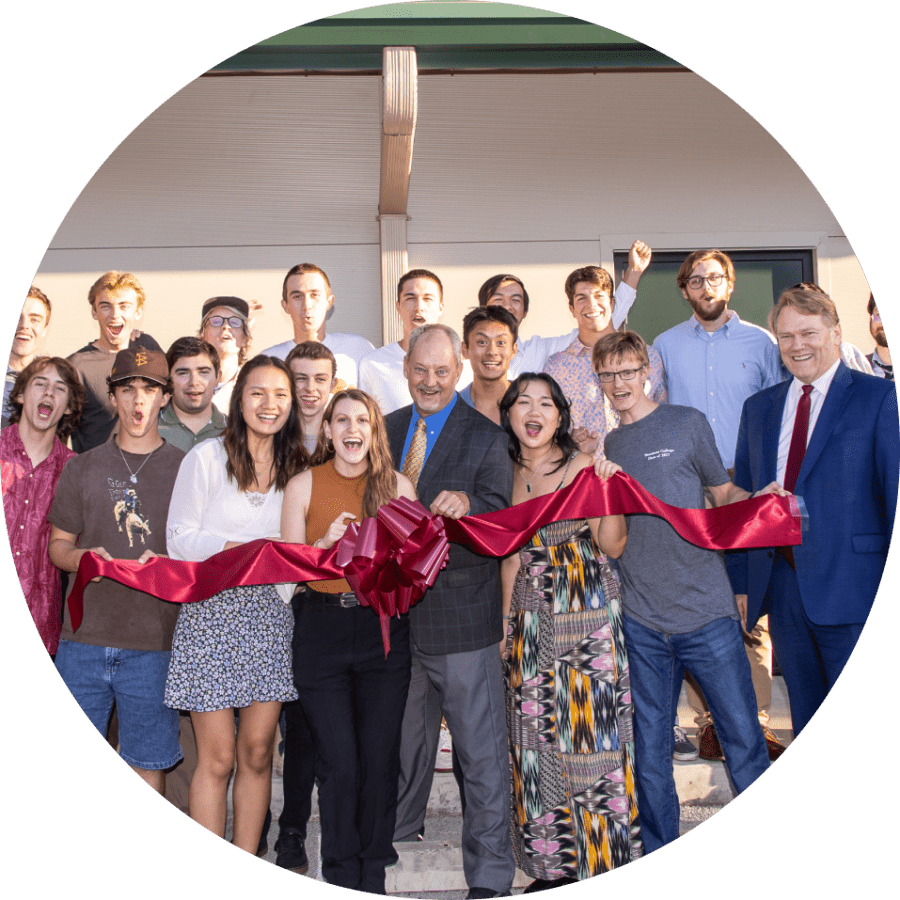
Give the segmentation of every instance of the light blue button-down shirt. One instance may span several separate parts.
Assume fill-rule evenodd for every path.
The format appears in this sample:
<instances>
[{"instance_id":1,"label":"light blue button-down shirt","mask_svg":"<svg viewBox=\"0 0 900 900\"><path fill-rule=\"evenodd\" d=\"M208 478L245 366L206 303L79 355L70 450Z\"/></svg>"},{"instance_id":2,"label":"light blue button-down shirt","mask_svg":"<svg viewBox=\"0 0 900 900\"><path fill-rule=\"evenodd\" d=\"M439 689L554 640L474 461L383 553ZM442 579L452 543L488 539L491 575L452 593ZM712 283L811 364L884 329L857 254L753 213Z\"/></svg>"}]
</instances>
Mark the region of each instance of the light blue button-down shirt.
<instances>
[{"instance_id":1,"label":"light blue button-down shirt","mask_svg":"<svg viewBox=\"0 0 900 900\"><path fill-rule=\"evenodd\" d=\"M718 450L727 469L733 468L736 441L743 403L749 396L786 378L775 339L768 331L751 323L743 322L733 310L730 319L713 333L707 332L694 316L660 335L653 344L662 358L667 382L669 403L693 407L704 413L712 428Z\"/></svg>"}]
</instances>

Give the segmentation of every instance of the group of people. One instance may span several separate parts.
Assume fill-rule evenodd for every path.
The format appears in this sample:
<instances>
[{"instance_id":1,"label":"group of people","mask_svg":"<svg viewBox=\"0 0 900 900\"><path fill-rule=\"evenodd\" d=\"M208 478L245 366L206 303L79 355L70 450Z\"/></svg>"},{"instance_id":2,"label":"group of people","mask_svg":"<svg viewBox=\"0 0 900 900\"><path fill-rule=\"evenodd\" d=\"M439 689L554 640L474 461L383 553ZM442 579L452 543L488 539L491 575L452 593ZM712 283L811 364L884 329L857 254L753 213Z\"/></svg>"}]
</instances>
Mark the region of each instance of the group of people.
<instances>
[{"instance_id":1,"label":"group of people","mask_svg":"<svg viewBox=\"0 0 900 900\"><path fill-rule=\"evenodd\" d=\"M732 261L718 249L688 254L676 282L693 315L649 345L623 326L652 253L636 240L620 286L597 265L574 270L563 286L576 330L558 337L518 340L531 301L520 277L501 273L485 282L459 333L441 321L444 291L436 273L416 268L399 279L396 308L403 326L402 340L376 350L362 337L325 331L334 296L326 272L306 262L286 273L281 303L293 320L294 338L250 358L252 305L237 296L212 297L202 305L198 334L177 339L166 352L137 328L146 297L135 275L111 271L99 278L87 295L100 337L66 359L38 355L52 306L36 287L29 292L12 347L0 443L3 498L13 557L35 624L65 683L101 734L116 707L119 753L139 775L214 833L225 836L227 787L233 772L234 844L253 854L267 846L273 749L280 719L284 738L284 806L279 819L277 864L302 873L313 783L318 783L324 879L344 887L384 894L386 868L398 860L395 843L422 840L442 721L449 730L463 809L462 855L470 899L508 895L517 866L532 877L529 893L597 875L667 844L680 834L672 758L724 758L734 788L743 791L785 748L768 726L773 645L788 689L794 735L800 732L839 675L868 616L884 566L896 508L900 437L890 355L873 297L868 308L876 350L868 362L843 343L835 304L813 283L787 289L773 306L767 330L742 321L729 304L737 281ZM810 522L801 546L721 553L689 544L663 519L648 515L608 515L546 524L504 560L451 543L446 566L410 613L391 618L387 654L379 618L340 577L295 584L237 584L204 601L177 605L102 577L85 588L83 621L76 631L61 598L60 572L74 574L85 551L107 559L216 559L238 571L242 545L260 538L333 548L350 527L395 498L405 497L448 519L506 509L565 489L589 467L602 480L624 471L666 504L696 510L770 493L802 495ZM685 674L699 731L699 752L676 720L677 702Z\"/></svg>"}]
</instances>

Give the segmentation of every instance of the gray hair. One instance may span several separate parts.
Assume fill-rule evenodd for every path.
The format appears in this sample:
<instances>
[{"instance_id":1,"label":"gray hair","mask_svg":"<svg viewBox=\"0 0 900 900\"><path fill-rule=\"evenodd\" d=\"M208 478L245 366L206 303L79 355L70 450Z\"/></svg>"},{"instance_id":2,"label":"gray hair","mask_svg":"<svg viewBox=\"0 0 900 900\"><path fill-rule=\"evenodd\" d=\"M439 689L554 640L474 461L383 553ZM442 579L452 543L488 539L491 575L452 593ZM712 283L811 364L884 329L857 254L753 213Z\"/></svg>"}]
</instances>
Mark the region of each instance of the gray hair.
<instances>
[{"instance_id":1,"label":"gray hair","mask_svg":"<svg viewBox=\"0 0 900 900\"><path fill-rule=\"evenodd\" d=\"M449 326L442 323L434 323L420 326L413 330L410 335L408 344L407 359L411 358L415 346L419 339L429 332L439 331L446 335L451 343L456 364L458 368L462 366L461 340L456 331Z\"/></svg>"}]
</instances>

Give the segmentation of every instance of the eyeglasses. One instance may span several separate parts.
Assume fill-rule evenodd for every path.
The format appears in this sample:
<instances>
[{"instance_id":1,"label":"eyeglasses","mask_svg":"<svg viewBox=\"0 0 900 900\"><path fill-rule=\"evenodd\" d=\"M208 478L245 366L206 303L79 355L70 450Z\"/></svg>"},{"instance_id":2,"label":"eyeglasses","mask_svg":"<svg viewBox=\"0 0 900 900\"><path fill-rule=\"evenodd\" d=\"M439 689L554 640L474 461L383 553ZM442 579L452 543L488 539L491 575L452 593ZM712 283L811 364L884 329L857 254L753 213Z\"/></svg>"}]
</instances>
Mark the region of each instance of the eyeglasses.
<instances>
[{"instance_id":1,"label":"eyeglasses","mask_svg":"<svg viewBox=\"0 0 900 900\"><path fill-rule=\"evenodd\" d=\"M723 281L727 280L727 275L720 273L713 273L707 276L693 276L687 279L687 285L693 289L701 288L706 281L710 287L718 287Z\"/></svg>"},{"instance_id":2,"label":"eyeglasses","mask_svg":"<svg viewBox=\"0 0 900 900\"><path fill-rule=\"evenodd\" d=\"M206 320L206 324L216 328L220 328L227 323L232 330L239 330L244 328L244 321L240 318L236 316L228 317L224 317L220 315L215 315L210 317Z\"/></svg>"},{"instance_id":3,"label":"eyeglasses","mask_svg":"<svg viewBox=\"0 0 900 900\"><path fill-rule=\"evenodd\" d=\"M617 376L623 380L630 381L634 379L637 374L643 370L644 366L639 367L641 368L619 370L616 372L598 372L599 381L606 383L610 383L614 382Z\"/></svg>"}]
</instances>

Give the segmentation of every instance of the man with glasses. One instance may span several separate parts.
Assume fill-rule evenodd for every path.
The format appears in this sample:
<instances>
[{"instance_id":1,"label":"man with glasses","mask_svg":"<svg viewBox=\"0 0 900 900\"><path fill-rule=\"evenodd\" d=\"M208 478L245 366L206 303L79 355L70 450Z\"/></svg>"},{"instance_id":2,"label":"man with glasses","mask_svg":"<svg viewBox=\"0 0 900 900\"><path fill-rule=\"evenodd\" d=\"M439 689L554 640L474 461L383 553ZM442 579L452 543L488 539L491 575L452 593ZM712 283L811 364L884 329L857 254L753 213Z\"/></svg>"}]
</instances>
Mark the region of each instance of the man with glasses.
<instances>
[{"instance_id":1,"label":"man with glasses","mask_svg":"<svg viewBox=\"0 0 900 900\"><path fill-rule=\"evenodd\" d=\"M695 408L706 416L725 468L733 475L735 447L743 402L752 394L785 380L776 342L767 330L741 319L729 305L737 280L732 260L720 250L698 250L689 254L680 268L675 281L694 313L688 320L659 335L654 344L663 361L670 403ZM776 759L785 749L768 726L772 692L772 648L767 617L763 617L750 634L744 631L744 642L751 668L759 718L771 759ZM687 700L694 711L699 740L699 755L706 759L723 759L723 753L707 703L692 677L687 677ZM676 760L696 758L697 753L682 730L676 726ZM744 612L747 598L738 598L739 605Z\"/></svg>"},{"instance_id":2,"label":"man with glasses","mask_svg":"<svg viewBox=\"0 0 900 900\"><path fill-rule=\"evenodd\" d=\"M751 784L769 765L764 738L756 719L756 701L741 638L741 619L722 556L682 539L665 519L649 515L628 515L628 541L618 562L622 586L622 609L634 707L635 761L642 836L646 853L678 838L680 813L671 760L673 749L672 723L677 709L678 688L685 669L692 670L702 685L719 724L729 775L738 794ZM634 331L607 334L593 348L593 363L606 396L620 417L620 425L605 437L606 457L665 503L687 509L703 508L705 492L717 507L748 498L749 493L734 486L724 468L709 423L699 411L682 405L657 404L644 392L650 361L645 343ZM757 493L786 493L773 482Z\"/></svg>"},{"instance_id":3,"label":"man with glasses","mask_svg":"<svg viewBox=\"0 0 900 900\"><path fill-rule=\"evenodd\" d=\"M894 375L890 352L880 315L872 293L870 292L867 309L870 321L870 332L876 343L876 347L871 355L867 356L874 375L893 381Z\"/></svg>"}]
</instances>

